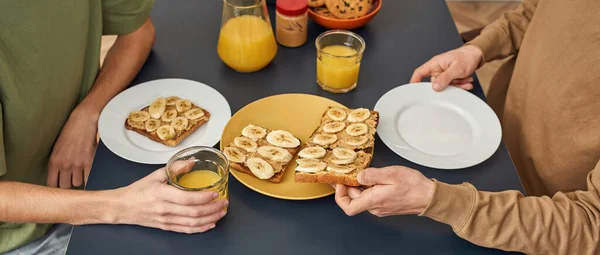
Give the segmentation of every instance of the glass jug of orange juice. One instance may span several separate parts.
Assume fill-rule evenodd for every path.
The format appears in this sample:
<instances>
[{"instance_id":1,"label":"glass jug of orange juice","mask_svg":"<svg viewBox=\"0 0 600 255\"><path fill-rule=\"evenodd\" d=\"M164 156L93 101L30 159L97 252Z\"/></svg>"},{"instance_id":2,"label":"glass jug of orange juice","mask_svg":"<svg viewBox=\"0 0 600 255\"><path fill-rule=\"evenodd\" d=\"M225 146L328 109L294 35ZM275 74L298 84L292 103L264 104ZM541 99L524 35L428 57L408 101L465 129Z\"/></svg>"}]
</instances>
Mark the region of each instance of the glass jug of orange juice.
<instances>
[{"instance_id":1,"label":"glass jug of orange juice","mask_svg":"<svg viewBox=\"0 0 600 255\"><path fill-rule=\"evenodd\" d=\"M224 4L221 28L218 42L217 51L220 58L226 65L239 72L255 72L265 67L272 61L276 54L277 50L277 46L271 25L265 0L223 0Z\"/></svg>"}]
</instances>

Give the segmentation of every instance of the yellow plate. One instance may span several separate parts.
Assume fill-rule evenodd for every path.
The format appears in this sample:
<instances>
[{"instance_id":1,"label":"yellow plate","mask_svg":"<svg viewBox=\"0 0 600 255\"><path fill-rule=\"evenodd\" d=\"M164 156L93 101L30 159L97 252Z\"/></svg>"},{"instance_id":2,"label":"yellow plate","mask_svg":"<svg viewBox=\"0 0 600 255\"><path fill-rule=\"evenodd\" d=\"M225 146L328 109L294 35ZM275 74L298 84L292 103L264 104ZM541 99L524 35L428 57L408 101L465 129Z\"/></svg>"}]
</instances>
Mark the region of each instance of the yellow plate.
<instances>
[{"instance_id":1,"label":"yellow plate","mask_svg":"<svg viewBox=\"0 0 600 255\"><path fill-rule=\"evenodd\" d=\"M289 131L304 143L319 125L323 113L329 107L337 107L346 108L345 106L329 99L312 95L302 94L282 94L261 99L249 104L234 114L224 129L221 139L221 150L227 145L231 144L235 137L241 135L241 129L250 124L259 125L273 130L278 129ZM281 183L271 183L265 180L261 180L249 175L232 169L231 174L244 185L253 190L265 195L277 198L293 200L305 200L314 199L334 194L334 189L327 184L311 183L295 183L294 178L294 170L297 165L294 159L288 166Z\"/></svg>"}]
</instances>

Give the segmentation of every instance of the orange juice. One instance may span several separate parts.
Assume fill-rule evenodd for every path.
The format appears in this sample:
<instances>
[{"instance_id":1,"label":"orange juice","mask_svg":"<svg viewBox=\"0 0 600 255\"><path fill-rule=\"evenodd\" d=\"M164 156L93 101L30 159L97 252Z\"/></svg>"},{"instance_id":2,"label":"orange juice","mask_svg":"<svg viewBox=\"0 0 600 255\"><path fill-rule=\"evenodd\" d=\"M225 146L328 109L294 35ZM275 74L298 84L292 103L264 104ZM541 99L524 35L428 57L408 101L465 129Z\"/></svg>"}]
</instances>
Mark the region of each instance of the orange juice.
<instances>
[{"instance_id":1,"label":"orange juice","mask_svg":"<svg viewBox=\"0 0 600 255\"><path fill-rule=\"evenodd\" d=\"M196 170L188 173L179 178L177 184L183 187L193 189L199 189L211 186L220 181L222 178L218 173L208 170ZM223 183L212 188L207 190L213 190L219 192L219 198L227 198L227 183L223 181Z\"/></svg>"},{"instance_id":2,"label":"orange juice","mask_svg":"<svg viewBox=\"0 0 600 255\"><path fill-rule=\"evenodd\" d=\"M222 27L220 32L217 51L219 56L223 62L233 69L240 72L252 72L260 70L269 64L275 56L277 51L277 46L272 29L269 23L259 17L247 15L242 16L229 19Z\"/></svg>"},{"instance_id":3,"label":"orange juice","mask_svg":"<svg viewBox=\"0 0 600 255\"><path fill-rule=\"evenodd\" d=\"M357 51L350 47L342 45L331 45L323 48L322 51L331 55L319 53L317 61L317 81L323 86L335 89L344 89L353 87L356 85L358 78L360 66L360 60Z\"/></svg>"}]
</instances>

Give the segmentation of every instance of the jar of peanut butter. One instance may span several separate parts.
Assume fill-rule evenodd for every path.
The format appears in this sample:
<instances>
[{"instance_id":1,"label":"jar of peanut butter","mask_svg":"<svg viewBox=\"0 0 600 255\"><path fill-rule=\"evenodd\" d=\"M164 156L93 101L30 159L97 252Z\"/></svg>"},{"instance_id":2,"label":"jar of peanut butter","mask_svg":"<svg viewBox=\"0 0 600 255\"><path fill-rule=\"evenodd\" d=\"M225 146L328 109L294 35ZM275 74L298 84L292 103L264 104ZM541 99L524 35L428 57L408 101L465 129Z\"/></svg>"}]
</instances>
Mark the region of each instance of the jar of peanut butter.
<instances>
[{"instance_id":1,"label":"jar of peanut butter","mask_svg":"<svg viewBox=\"0 0 600 255\"><path fill-rule=\"evenodd\" d=\"M307 26L308 18L307 14L308 6L306 0L276 0L276 39L280 45L288 47L298 47L304 44L307 39Z\"/></svg>"}]
</instances>

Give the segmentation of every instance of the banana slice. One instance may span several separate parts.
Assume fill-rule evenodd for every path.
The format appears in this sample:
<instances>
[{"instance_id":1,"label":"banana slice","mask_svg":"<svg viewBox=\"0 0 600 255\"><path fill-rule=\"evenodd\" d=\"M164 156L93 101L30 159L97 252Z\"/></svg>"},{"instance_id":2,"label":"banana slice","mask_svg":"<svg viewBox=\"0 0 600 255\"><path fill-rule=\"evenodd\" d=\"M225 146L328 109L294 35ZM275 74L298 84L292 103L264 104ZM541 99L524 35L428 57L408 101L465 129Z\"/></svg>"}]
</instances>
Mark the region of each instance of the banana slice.
<instances>
[{"instance_id":1,"label":"banana slice","mask_svg":"<svg viewBox=\"0 0 600 255\"><path fill-rule=\"evenodd\" d=\"M359 136L368 133L368 127L366 124L362 123L356 123L348 126L345 131L348 135L353 136Z\"/></svg>"},{"instance_id":2,"label":"banana slice","mask_svg":"<svg viewBox=\"0 0 600 255\"><path fill-rule=\"evenodd\" d=\"M353 165L345 165L329 164L327 167L327 171L335 172L345 174L347 174L355 170L357 166Z\"/></svg>"},{"instance_id":3,"label":"banana slice","mask_svg":"<svg viewBox=\"0 0 600 255\"><path fill-rule=\"evenodd\" d=\"M223 151L223 152L228 159L233 162L238 163L244 163L245 159L245 155L240 149L233 147L226 147Z\"/></svg>"},{"instance_id":4,"label":"banana slice","mask_svg":"<svg viewBox=\"0 0 600 255\"><path fill-rule=\"evenodd\" d=\"M175 96L171 96L166 98L166 105L168 106L172 106L176 104L176 101L180 99L179 97Z\"/></svg>"},{"instance_id":5,"label":"banana slice","mask_svg":"<svg viewBox=\"0 0 600 255\"><path fill-rule=\"evenodd\" d=\"M345 140L346 144L350 145L351 146L359 146L363 145L369 141L369 139L365 136L353 136L355 137L351 137Z\"/></svg>"},{"instance_id":6,"label":"banana slice","mask_svg":"<svg viewBox=\"0 0 600 255\"><path fill-rule=\"evenodd\" d=\"M331 159L330 162L337 165L343 165L352 164L354 161L354 159Z\"/></svg>"},{"instance_id":7,"label":"banana slice","mask_svg":"<svg viewBox=\"0 0 600 255\"><path fill-rule=\"evenodd\" d=\"M236 137L234 140L234 144L238 147L247 151L248 152L255 152L258 146L256 142L253 140L249 138L245 137Z\"/></svg>"},{"instance_id":8,"label":"banana slice","mask_svg":"<svg viewBox=\"0 0 600 255\"><path fill-rule=\"evenodd\" d=\"M322 171L327 167L326 163L320 160L316 159L298 159L296 161L298 165L295 170L301 172L314 173Z\"/></svg>"},{"instance_id":9,"label":"banana slice","mask_svg":"<svg viewBox=\"0 0 600 255\"><path fill-rule=\"evenodd\" d=\"M198 108L194 108L194 109L189 110L184 113L184 116L189 119L191 120L195 120L205 116L204 112L202 109Z\"/></svg>"},{"instance_id":10,"label":"banana slice","mask_svg":"<svg viewBox=\"0 0 600 255\"><path fill-rule=\"evenodd\" d=\"M192 104L190 100L184 99L180 99L175 102L176 110L179 112L186 112L192 108Z\"/></svg>"},{"instance_id":11,"label":"banana slice","mask_svg":"<svg viewBox=\"0 0 600 255\"><path fill-rule=\"evenodd\" d=\"M128 125L138 129L145 129L145 123L141 121L132 121L129 117L127 120Z\"/></svg>"},{"instance_id":12,"label":"banana slice","mask_svg":"<svg viewBox=\"0 0 600 255\"><path fill-rule=\"evenodd\" d=\"M158 136L161 140L168 140L174 137L176 133L173 127L169 125L162 125L164 126L160 126L156 131L156 132Z\"/></svg>"},{"instance_id":13,"label":"banana slice","mask_svg":"<svg viewBox=\"0 0 600 255\"><path fill-rule=\"evenodd\" d=\"M289 162L292 158L293 157L291 153L285 149L277 147L271 146L262 146L257 149L258 154L267 159L272 160L276 162L280 162L284 163Z\"/></svg>"},{"instance_id":14,"label":"banana slice","mask_svg":"<svg viewBox=\"0 0 600 255\"><path fill-rule=\"evenodd\" d=\"M148 110L151 117L155 119L159 119L162 116L166 109L166 102L165 98L161 97L155 99L150 105Z\"/></svg>"},{"instance_id":15,"label":"banana slice","mask_svg":"<svg viewBox=\"0 0 600 255\"><path fill-rule=\"evenodd\" d=\"M337 121L342 121L346 119L347 115L345 111L345 110L338 108L332 108L327 111L327 116L331 119Z\"/></svg>"},{"instance_id":16,"label":"banana slice","mask_svg":"<svg viewBox=\"0 0 600 255\"><path fill-rule=\"evenodd\" d=\"M275 146L285 148L294 148L300 145L300 141L296 138L290 133L286 131L280 130L276 130L269 133L266 138L269 143Z\"/></svg>"},{"instance_id":17,"label":"banana slice","mask_svg":"<svg viewBox=\"0 0 600 255\"><path fill-rule=\"evenodd\" d=\"M275 172L272 166L266 161L260 158L248 158L246 161L246 165L254 175L260 179L268 179L272 177L275 173Z\"/></svg>"},{"instance_id":18,"label":"banana slice","mask_svg":"<svg viewBox=\"0 0 600 255\"><path fill-rule=\"evenodd\" d=\"M331 159L331 163L335 164L340 165L350 164L354 162L357 156L356 152L350 149L342 148L336 148L332 151L334 158L335 159Z\"/></svg>"},{"instance_id":19,"label":"banana slice","mask_svg":"<svg viewBox=\"0 0 600 255\"><path fill-rule=\"evenodd\" d=\"M148 119L145 123L145 130L148 132L152 132L156 130L161 125L161 121L157 119Z\"/></svg>"},{"instance_id":20,"label":"banana slice","mask_svg":"<svg viewBox=\"0 0 600 255\"><path fill-rule=\"evenodd\" d=\"M324 157L326 153L326 151L324 148L315 146L313 147L307 147L301 150L298 154L301 158L310 159L320 159Z\"/></svg>"},{"instance_id":21,"label":"banana slice","mask_svg":"<svg viewBox=\"0 0 600 255\"><path fill-rule=\"evenodd\" d=\"M332 150L332 152L334 157L340 159L350 159L354 160L357 156L357 153L354 151L350 149L342 148L336 148Z\"/></svg>"},{"instance_id":22,"label":"banana slice","mask_svg":"<svg viewBox=\"0 0 600 255\"><path fill-rule=\"evenodd\" d=\"M174 109L168 109L170 110L166 110L161 117L161 120L164 122L170 122L177 118L178 114L176 110Z\"/></svg>"},{"instance_id":23,"label":"banana slice","mask_svg":"<svg viewBox=\"0 0 600 255\"><path fill-rule=\"evenodd\" d=\"M150 118L150 114L148 112L144 111L134 111L129 114L128 119L134 122L144 122Z\"/></svg>"},{"instance_id":24,"label":"banana slice","mask_svg":"<svg viewBox=\"0 0 600 255\"><path fill-rule=\"evenodd\" d=\"M261 127L250 124L251 125L246 126L242 131L242 135L249 138L254 139L261 139L266 136L266 129Z\"/></svg>"},{"instance_id":25,"label":"banana slice","mask_svg":"<svg viewBox=\"0 0 600 255\"><path fill-rule=\"evenodd\" d=\"M370 111L367 109L363 108L359 108L352 111L348 116L348 121L351 122L362 122L369 118L370 116Z\"/></svg>"},{"instance_id":26,"label":"banana slice","mask_svg":"<svg viewBox=\"0 0 600 255\"><path fill-rule=\"evenodd\" d=\"M324 146L332 144L336 142L338 138L337 137L335 134L318 134L313 137L313 141L314 143L319 145Z\"/></svg>"},{"instance_id":27,"label":"banana slice","mask_svg":"<svg viewBox=\"0 0 600 255\"><path fill-rule=\"evenodd\" d=\"M330 122L332 123L328 123L323 126L323 131L327 133L336 133L342 131L345 127L346 126L345 123L341 122Z\"/></svg>"},{"instance_id":28,"label":"banana slice","mask_svg":"<svg viewBox=\"0 0 600 255\"><path fill-rule=\"evenodd\" d=\"M228 159L229 161L237 163L244 163L245 159L245 155L240 149L233 147L226 147L223 151L223 152Z\"/></svg>"},{"instance_id":29,"label":"banana slice","mask_svg":"<svg viewBox=\"0 0 600 255\"><path fill-rule=\"evenodd\" d=\"M179 131L186 129L188 125L188 119L184 117L178 117L172 120L170 125L176 130Z\"/></svg>"}]
</instances>

